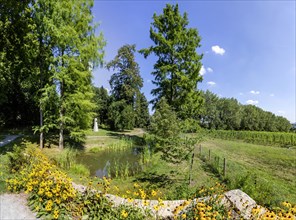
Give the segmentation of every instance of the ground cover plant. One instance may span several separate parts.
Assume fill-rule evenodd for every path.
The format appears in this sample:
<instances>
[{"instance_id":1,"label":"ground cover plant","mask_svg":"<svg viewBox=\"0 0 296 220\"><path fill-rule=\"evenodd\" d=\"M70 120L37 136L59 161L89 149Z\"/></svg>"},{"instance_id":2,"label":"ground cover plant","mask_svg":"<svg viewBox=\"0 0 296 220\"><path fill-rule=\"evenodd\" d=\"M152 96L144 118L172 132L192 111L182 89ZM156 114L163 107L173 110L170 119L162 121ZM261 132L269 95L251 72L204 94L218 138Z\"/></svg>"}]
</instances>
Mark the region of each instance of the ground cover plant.
<instances>
[{"instance_id":1,"label":"ground cover plant","mask_svg":"<svg viewBox=\"0 0 296 220\"><path fill-rule=\"evenodd\" d=\"M296 153L295 149L279 148L277 147L257 145L235 141L222 140L218 139L213 139L205 141L201 144L202 148L202 156L207 164L209 164L214 172L219 173L221 178L225 181L230 188L240 188L261 204L272 206L278 205L283 201L289 201L295 203L296 196L294 186L296 185L295 178L296 162L295 164ZM227 167L226 177L223 176L222 169L223 158L226 158ZM209 163L209 149L211 152L211 162ZM220 168L217 167L217 158L219 158ZM195 152L200 155L200 148Z\"/></svg>"},{"instance_id":2,"label":"ground cover plant","mask_svg":"<svg viewBox=\"0 0 296 220\"><path fill-rule=\"evenodd\" d=\"M61 151L54 147L42 150L38 153L37 144L28 144L32 145L25 151L15 149L12 153L8 153L1 155L0 178L0 187L4 192L5 179L8 179L6 183L7 188L12 191L26 191L29 195L29 204L33 210L38 210L38 215L45 216L50 219L57 218L61 219L82 217L92 219L101 216L116 216L116 219L147 219L148 217L143 217L143 212L140 210L131 206L136 199L143 199L148 207L149 199L155 199L159 201L157 206L151 207L155 214L153 218L157 218L158 211L162 206L162 201L168 199L186 199L186 202L174 209L175 219L198 219L209 218L222 219L233 218L231 210L227 209L219 204L219 200L215 197L211 200L198 203L188 206L192 199L212 195L220 195L231 186L223 187L215 173L211 175L211 170L204 171L208 165L207 162L195 157L193 165L192 182L188 186L188 179L190 168L188 161L177 164L168 163L161 159L160 153L154 155L146 166L142 174L125 178L116 178L112 180L108 178L104 178L90 177L89 174L75 173L71 168L75 163L75 161L69 164L65 163L57 163L54 159L54 154L59 154L72 155L69 149ZM289 203L284 206L279 202L279 208L272 207L265 213L260 213L258 207L254 208L253 213L254 219L265 219L268 217L279 216L283 219L295 215L295 206ZM122 197L126 199L130 205L126 206L121 206L115 209L112 206L104 197L104 193L111 193ZM73 181L88 186L88 190L81 194L73 189L69 181ZM247 191L249 185L246 178L241 178L241 188ZM246 152L251 151L250 146L244 149ZM197 156L199 150L198 146L194 152ZM203 149L206 153L206 145L202 143ZM96 193L92 190L99 190L103 193ZM219 140L215 141L220 143L229 142ZM44 153L52 159L49 159L43 155ZM27 144L23 144L21 148L25 148ZM287 150L289 149L275 148L279 150ZM97 207L90 204L99 204ZM242 151L239 157L243 157ZM37 167L36 163L41 163ZM234 151L231 147L229 150ZM259 204L262 204L259 199ZM35 156L28 156L31 154Z\"/></svg>"},{"instance_id":3,"label":"ground cover plant","mask_svg":"<svg viewBox=\"0 0 296 220\"><path fill-rule=\"evenodd\" d=\"M75 218L94 219L106 219L109 215L109 219L123 219L130 215L134 219L144 219L148 214L134 207L120 206L114 207L111 202L106 199L103 193L95 192L90 189L82 193L81 193L74 188L72 184L72 179L68 177L65 173L56 168L47 158L42 152L37 150L35 145L30 145L30 143L24 151L17 148L15 148L15 152L8 154L9 160L8 166L13 175L6 180L8 190L14 192L24 191L29 194L29 206L33 211L37 212L37 217L41 217L47 219L71 219ZM17 166L20 162L23 166Z\"/></svg>"}]
</instances>

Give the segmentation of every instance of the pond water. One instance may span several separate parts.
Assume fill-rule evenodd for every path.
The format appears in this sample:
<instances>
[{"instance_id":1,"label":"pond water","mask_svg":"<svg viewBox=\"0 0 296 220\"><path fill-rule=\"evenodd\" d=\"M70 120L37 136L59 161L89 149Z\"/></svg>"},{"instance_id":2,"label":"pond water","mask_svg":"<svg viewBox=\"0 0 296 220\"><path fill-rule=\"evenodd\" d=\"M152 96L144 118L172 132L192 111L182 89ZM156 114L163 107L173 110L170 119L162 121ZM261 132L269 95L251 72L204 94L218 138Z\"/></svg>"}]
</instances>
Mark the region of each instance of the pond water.
<instances>
[{"instance_id":1,"label":"pond water","mask_svg":"<svg viewBox=\"0 0 296 220\"><path fill-rule=\"evenodd\" d=\"M122 149L118 150L106 147L108 148L103 149L98 152L87 152L80 154L77 158L77 162L81 163L88 167L92 176L103 177L103 176L115 178L119 178L131 176L135 175L137 173L141 172L142 168L140 163L141 159L141 148L137 147L129 147Z\"/></svg>"}]
</instances>

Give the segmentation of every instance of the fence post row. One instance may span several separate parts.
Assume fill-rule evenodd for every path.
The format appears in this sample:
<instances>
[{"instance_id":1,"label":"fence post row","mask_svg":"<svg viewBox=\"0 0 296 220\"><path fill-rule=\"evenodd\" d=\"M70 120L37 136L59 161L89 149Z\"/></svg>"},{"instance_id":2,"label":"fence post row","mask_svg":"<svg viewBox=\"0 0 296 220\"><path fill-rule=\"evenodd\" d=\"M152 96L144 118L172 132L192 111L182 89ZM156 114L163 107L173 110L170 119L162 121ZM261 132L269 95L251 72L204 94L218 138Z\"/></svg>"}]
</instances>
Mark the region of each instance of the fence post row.
<instances>
[{"instance_id":1,"label":"fence post row","mask_svg":"<svg viewBox=\"0 0 296 220\"><path fill-rule=\"evenodd\" d=\"M226 171L227 173L226 166L226 158L223 158L223 176L226 176ZM217 164L219 170L219 166L220 158L219 156L217 157L215 157L215 161ZM203 146L199 145L199 153L201 157L202 155L202 147ZM211 151L209 148L209 153L208 158L209 162L211 159Z\"/></svg>"},{"instance_id":2,"label":"fence post row","mask_svg":"<svg viewBox=\"0 0 296 220\"><path fill-rule=\"evenodd\" d=\"M224 158L223 167L223 175L226 176L226 158Z\"/></svg>"}]
</instances>

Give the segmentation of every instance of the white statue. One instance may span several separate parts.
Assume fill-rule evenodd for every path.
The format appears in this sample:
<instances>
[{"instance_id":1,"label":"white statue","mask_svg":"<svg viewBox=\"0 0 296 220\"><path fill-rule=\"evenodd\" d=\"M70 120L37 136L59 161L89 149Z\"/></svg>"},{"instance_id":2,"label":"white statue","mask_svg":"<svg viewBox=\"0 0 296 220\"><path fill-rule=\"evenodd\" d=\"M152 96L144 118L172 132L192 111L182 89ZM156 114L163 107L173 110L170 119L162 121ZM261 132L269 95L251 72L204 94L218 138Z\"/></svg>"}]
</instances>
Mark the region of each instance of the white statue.
<instances>
[{"instance_id":1,"label":"white statue","mask_svg":"<svg viewBox=\"0 0 296 220\"><path fill-rule=\"evenodd\" d=\"M95 118L94 121L94 126L93 130L94 132L98 132L98 127L97 118Z\"/></svg>"}]
</instances>

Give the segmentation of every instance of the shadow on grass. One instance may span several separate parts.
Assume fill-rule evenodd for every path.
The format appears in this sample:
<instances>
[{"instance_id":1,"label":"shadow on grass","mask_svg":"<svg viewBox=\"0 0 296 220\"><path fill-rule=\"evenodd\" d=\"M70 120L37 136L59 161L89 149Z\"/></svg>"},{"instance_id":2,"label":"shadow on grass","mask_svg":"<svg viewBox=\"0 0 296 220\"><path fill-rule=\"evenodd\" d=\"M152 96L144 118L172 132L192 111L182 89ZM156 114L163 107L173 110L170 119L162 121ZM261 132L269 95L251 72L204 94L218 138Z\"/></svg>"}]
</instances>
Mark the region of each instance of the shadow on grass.
<instances>
[{"instance_id":1,"label":"shadow on grass","mask_svg":"<svg viewBox=\"0 0 296 220\"><path fill-rule=\"evenodd\" d=\"M34 135L30 134L32 135L24 135L18 138L4 146L0 147L0 154L4 154L8 152L12 152L15 145L25 148L25 143L30 142L34 144L39 145L39 135ZM53 148L58 147L59 143L59 136L57 135L51 134L47 134L44 139L44 148ZM72 139L71 139L67 136L65 136L65 140L64 147L67 148L71 148L79 150L83 150L85 149L84 145L84 141L76 141Z\"/></svg>"},{"instance_id":2,"label":"shadow on grass","mask_svg":"<svg viewBox=\"0 0 296 220\"><path fill-rule=\"evenodd\" d=\"M167 187L170 185L172 185L176 180L171 179L168 175L164 174L158 174L155 172L142 172L137 178L136 176L135 182L140 182L144 183L145 182L151 185L162 188Z\"/></svg>"}]
</instances>

